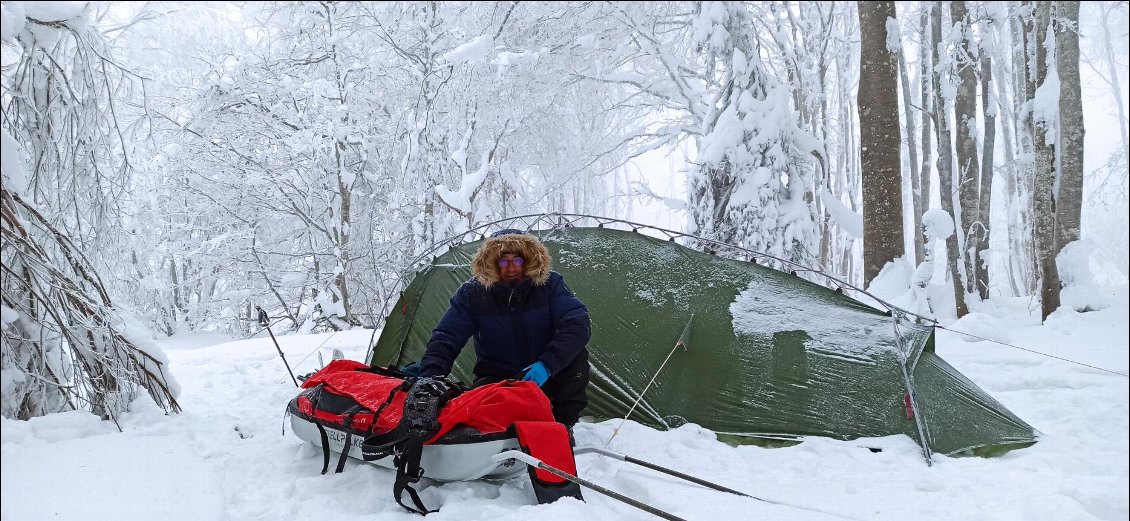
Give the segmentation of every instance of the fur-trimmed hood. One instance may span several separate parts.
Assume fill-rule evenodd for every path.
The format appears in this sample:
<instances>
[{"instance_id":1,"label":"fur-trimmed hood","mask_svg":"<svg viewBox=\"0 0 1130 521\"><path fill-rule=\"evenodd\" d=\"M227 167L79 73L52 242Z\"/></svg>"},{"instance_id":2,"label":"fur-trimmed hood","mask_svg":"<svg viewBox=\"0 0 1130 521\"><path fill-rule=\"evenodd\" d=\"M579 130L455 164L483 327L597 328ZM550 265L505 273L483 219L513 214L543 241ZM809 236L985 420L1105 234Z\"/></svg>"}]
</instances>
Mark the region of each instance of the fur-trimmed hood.
<instances>
[{"instance_id":1,"label":"fur-trimmed hood","mask_svg":"<svg viewBox=\"0 0 1130 521\"><path fill-rule=\"evenodd\" d=\"M551 268L551 257L544 245L535 237L529 234L511 233L487 238L473 258L471 265L473 275L482 285L488 288L500 281L497 264L498 260L503 254L510 253L520 255L525 261L525 276L530 278L534 285L542 285L549 279Z\"/></svg>"}]
</instances>

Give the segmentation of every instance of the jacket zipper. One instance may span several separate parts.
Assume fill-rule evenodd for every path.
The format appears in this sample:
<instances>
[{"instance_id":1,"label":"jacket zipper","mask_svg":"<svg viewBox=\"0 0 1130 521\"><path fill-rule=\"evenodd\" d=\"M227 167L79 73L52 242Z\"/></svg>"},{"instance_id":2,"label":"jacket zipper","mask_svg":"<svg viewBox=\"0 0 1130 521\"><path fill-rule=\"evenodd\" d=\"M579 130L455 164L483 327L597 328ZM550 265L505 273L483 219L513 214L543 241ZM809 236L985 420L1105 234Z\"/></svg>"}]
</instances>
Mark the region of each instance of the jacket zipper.
<instances>
[{"instance_id":1,"label":"jacket zipper","mask_svg":"<svg viewBox=\"0 0 1130 521\"><path fill-rule=\"evenodd\" d=\"M526 359L532 358L529 335L526 329L523 314L512 306L512 299L518 287L516 286L511 288L507 303L508 310L510 311L514 336L515 341L519 344L519 348L525 355Z\"/></svg>"}]
</instances>

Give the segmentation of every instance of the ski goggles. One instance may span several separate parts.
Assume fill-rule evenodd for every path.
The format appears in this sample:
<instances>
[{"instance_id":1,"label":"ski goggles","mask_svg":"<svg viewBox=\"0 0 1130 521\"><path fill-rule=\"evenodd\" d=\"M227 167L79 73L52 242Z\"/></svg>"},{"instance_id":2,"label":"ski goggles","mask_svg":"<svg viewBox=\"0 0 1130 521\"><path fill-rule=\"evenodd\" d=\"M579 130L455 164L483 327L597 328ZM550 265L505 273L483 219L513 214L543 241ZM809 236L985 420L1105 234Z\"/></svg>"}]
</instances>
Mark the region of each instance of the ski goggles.
<instances>
[{"instance_id":1,"label":"ski goggles","mask_svg":"<svg viewBox=\"0 0 1130 521\"><path fill-rule=\"evenodd\" d=\"M500 258L497 263L499 268L505 268L511 265L511 264L516 267L522 267L525 261L521 256L510 259L504 258Z\"/></svg>"}]
</instances>

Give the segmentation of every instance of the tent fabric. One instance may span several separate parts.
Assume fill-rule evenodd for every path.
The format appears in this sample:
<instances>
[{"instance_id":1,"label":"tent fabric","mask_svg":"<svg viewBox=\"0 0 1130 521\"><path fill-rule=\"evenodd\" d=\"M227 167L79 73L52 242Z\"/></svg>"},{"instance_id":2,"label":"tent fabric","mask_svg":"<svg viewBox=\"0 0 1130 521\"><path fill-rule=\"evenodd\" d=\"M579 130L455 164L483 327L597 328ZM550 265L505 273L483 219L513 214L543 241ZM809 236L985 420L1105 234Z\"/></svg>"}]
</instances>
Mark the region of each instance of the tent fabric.
<instances>
[{"instance_id":1,"label":"tent fabric","mask_svg":"<svg viewBox=\"0 0 1130 521\"><path fill-rule=\"evenodd\" d=\"M639 233L607 228L572 227L533 231L552 253L554 267L589 309L593 334L588 346L592 368L587 414L599 419L624 416L682 336L686 349L678 348L629 418L656 428L672 428L689 421L719 433L752 440L795 439L810 435L844 439L905 434L943 454L1005 450L1035 443L1035 430L933 353L933 328L913 324L795 275L746 261L724 258ZM453 246L415 276L393 308L369 361L372 365L403 365L420 359L432 329L442 316L455 289L471 277L469 262L482 241ZM465 346L451 375L470 382L475 349ZM907 393L912 390L919 411L918 418L907 418Z\"/></svg>"}]
</instances>

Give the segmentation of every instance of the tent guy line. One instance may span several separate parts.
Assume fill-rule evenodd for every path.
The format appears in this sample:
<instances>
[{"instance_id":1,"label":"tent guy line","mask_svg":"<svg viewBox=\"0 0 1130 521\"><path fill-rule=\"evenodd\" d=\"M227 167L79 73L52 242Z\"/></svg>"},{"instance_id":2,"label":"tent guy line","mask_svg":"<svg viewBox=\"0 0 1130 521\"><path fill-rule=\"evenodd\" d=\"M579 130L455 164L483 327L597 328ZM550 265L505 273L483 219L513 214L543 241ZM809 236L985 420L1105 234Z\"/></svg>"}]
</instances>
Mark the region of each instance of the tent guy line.
<instances>
[{"instance_id":1,"label":"tent guy line","mask_svg":"<svg viewBox=\"0 0 1130 521\"><path fill-rule=\"evenodd\" d=\"M960 331L936 324L934 327L975 338L995 343L1044 356L1079 365L1125 377L1130 378L1130 375L1116 371L1084 363L1026 348L988 338Z\"/></svg>"},{"instance_id":2,"label":"tent guy line","mask_svg":"<svg viewBox=\"0 0 1130 521\"><path fill-rule=\"evenodd\" d=\"M681 335L656 372L652 375L651 379L629 409L606 442L603 448L607 449L620 430L624 423L642 400L644 395L654 382L667 363L678 348L682 347L685 352L688 349L685 342L695 315L692 313Z\"/></svg>"}]
</instances>

